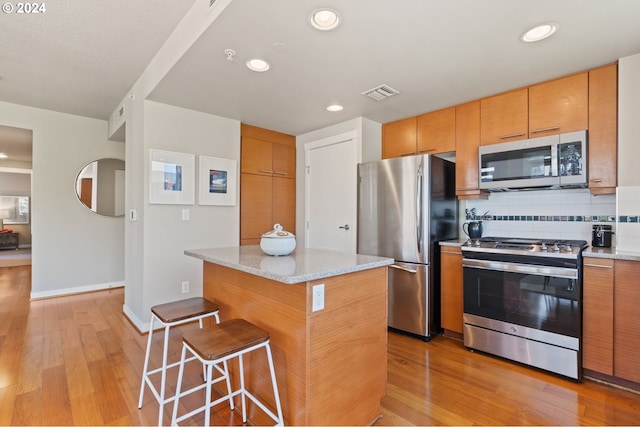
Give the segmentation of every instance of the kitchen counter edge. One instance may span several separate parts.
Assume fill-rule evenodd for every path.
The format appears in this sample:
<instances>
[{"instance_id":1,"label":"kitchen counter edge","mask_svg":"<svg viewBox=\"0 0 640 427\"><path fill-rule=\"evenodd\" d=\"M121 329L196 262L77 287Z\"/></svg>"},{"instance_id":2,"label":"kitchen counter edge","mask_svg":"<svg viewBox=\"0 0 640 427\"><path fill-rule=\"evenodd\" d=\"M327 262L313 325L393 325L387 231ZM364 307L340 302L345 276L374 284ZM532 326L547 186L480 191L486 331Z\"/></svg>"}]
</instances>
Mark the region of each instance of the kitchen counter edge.
<instances>
[{"instance_id":1,"label":"kitchen counter edge","mask_svg":"<svg viewBox=\"0 0 640 427\"><path fill-rule=\"evenodd\" d=\"M238 247L213 248L185 250L183 254L205 261L283 283L288 284L296 284L390 265L395 262L392 258L346 253L336 251L316 249L298 248L291 254L287 256L274 257L264 254L258 246L242 246Z\"/></svg>"}]
</instances>

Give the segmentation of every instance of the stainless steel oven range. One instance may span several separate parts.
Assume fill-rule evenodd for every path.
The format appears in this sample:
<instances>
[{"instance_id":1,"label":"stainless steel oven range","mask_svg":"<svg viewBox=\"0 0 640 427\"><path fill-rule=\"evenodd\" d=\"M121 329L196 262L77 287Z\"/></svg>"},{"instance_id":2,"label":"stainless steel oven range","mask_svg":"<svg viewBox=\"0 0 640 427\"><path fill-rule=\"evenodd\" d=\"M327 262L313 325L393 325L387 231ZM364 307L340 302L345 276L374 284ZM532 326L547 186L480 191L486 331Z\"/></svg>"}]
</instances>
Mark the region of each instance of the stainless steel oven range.
<instances>
[{"instance_id":1,"label":"stainless steel oven range","mask_svg":"<svg viewBox=\"0 0 640 427\"><path fill-rule=\"evenodd\" d=\"M489 353L552 372L580 381L582 377L581 356L582 306L582 251L588 245L585 241L490 237L486 237L462 244L463 260L464 313L464 346Z\"/></svg>"}]
</instances>

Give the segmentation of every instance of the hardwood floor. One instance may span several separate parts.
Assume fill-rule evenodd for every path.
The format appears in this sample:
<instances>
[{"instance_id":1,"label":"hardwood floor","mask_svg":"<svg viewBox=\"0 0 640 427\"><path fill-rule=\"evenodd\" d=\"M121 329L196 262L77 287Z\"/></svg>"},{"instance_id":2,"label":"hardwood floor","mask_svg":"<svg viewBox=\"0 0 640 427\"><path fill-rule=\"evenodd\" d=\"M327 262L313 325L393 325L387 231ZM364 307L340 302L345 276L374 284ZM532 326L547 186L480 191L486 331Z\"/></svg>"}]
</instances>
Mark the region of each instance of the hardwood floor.
<instances>
[{"instance_id":1,"label":"hardwood floor","mask_svg":"<svg viewBox=\"0 0 640 427\"><path fill-rule=\"evenodd\" d=\"M0 268L0 425L157 425L157 404L147 389L142 409L138 410L137 405L146 336L140 335L122 314L123 290L119 289L29 302L31 274L29 266ZM578 383L487 355L468 351L459 341L439 336L428 343L390 332L388 350L388 379L387 394L382 401L383 417L376 425L639 425L640 395L589 380ZM241 419L223 405L212 417L212 424L240 425ZM182 331L198 326L191 324L176 329L172 336L172 350L170 357L177 358ZM153 364L159 362L161 333L154 336ZM198 365L187 370L187 382L199 381L200 372ZM166 405L164 423L168 423L172 405ZM202 418L195 418L191 424L202 423ZM169 375L170 388L176 379ZM193 405L196 397L184 405Z\"/></svg>"}]
</instances>

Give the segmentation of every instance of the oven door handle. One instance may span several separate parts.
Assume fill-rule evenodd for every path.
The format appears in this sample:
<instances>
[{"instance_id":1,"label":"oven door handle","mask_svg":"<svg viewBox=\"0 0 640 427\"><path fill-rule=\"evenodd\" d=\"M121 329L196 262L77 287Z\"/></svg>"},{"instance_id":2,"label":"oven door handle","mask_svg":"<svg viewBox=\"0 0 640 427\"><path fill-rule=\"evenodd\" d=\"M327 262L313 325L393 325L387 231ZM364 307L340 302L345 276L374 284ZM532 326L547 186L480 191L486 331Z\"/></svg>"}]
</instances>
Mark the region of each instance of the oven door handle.
<instances>
[{"instance_id":1,"label":"oven door handle","mask_svg":"<svg viewBox=\"0 0 640 427\"><path fill-rule=\"evenodd\" d=\"M574 279L578 279L578 270L571 268L554 267L548 266L530 265L506 262L463 258L463 267L515 273L545 276Z\"/></svg>"}]
</instances>

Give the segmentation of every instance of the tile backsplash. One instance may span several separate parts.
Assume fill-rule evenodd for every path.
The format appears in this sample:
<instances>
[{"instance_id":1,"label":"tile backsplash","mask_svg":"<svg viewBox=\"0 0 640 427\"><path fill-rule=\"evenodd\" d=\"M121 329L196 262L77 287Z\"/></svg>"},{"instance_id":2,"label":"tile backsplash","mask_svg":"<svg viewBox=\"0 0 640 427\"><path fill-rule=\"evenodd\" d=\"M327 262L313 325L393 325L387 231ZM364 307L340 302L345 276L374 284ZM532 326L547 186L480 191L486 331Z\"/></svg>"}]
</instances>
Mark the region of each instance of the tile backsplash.
<instances>
[{"instance_id":1,"label":"tile backsplash","mask_svg":"<svg viewBox=\"0 0 640 427\"><path fill-rule=\"evenodd\" d=\"M608 195L592 196L588 189L565 189L559 190L524 191L492 193L487 200L469 200L460 202L461 226L465 221L465 210L475 208L477 215L476 220L483 219L483 236L497 236L585 240L591 245L591 233L593 225L603 223L612 225L614 230L618 224L616 210L616 195ZM640 209L635 208L635 215L640 214ZM460 236L465 237L464 232L460 229ZM627 219L633 219L632 215L628 214ZM634 202L640 204L640 197ZM640 225L635 226L640 233Z\"/></svg>"},{"instance_id":2,"label":"tile backsplash","mask_svg":"<svg viewBox=\"0 0 640 427\"><path fill-rule=\"evenodd\" d=\"M640 186L626 186L617 188L616 200L617 204L617 214L616 235L617 239L616 247L620 250L637 251L638 247L637 243L640 239L640 225L639 221L640 209Z\"/></svg>"}]
</instances>

